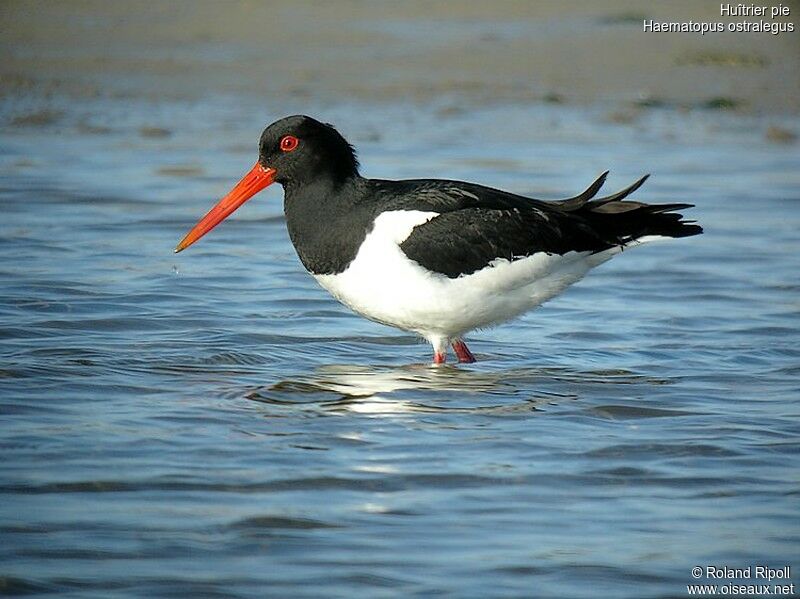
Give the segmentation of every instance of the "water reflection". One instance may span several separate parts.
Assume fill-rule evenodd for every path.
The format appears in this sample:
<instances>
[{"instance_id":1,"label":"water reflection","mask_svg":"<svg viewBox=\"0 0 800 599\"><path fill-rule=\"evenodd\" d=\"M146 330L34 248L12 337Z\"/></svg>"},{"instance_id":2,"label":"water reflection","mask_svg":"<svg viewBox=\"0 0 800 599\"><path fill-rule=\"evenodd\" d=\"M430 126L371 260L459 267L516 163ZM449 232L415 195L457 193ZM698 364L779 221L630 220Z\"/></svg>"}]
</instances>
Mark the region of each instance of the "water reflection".
<instances>
[{"instance_id":1,"label":"water reflection","mask_svg":"<svg viewBox=\"0 0 800 599\"><path fill-rule=\"evenodd\" d=\"M492 414L528 413L540 410L545 405L552 405L579 399L581 393L599 385L642 385L649 388L669 382L623 370L607 370L585 371L551 367L530 367L485 372L458 368L454 366L436 367L424 365L409 365L394 367L371 367L359 365L327 365L307 375L281 380L273 384L247 388L244 393L247 399L272 407L331 412L351 412L363 414L383 414L458 412Z\"/></svg>"}]
</instances>

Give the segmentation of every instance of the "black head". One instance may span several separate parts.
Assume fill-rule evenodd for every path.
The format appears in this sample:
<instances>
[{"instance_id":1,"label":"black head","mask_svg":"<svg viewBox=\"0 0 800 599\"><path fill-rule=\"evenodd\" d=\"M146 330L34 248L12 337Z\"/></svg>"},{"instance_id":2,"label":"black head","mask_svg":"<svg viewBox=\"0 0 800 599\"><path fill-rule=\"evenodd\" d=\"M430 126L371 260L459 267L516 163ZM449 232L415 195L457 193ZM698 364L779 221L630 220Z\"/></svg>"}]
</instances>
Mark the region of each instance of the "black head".
<instances>
[{"instance_id":1,"label":"black head","mask_svg":"<svg viewBox=\"0 0 800 599\"><path fill-rule=\"evenodd\" d=\"M294 190L310 184L322 185L328 188L338 188L347 181L358 177L358 163L353 149L343 137L330 125L322 123L306 116L290 116L275 122L265 129L261 136L258 161L236 186L211 209L180 242L176 248L176 252L181 251L194 243L216 226L254 195L275 181L284 185L287 201Z\"/></svg>"},{"instance_id":2,"label":"black head","mask_svg":"<svg viewBox=\"0 0 800 599\"><path fill-rule=\"evenodd\" d=\"M259 163L264 167L276 170L275 181L287 186L302 185L316 180L327 179L337 185L350 178L358 175L358 162L353 147L329 124L322 123L310 117L302 115L296 115L283 118L269 125L262 133L259 145Z\"/></svg>"}]
</instances>

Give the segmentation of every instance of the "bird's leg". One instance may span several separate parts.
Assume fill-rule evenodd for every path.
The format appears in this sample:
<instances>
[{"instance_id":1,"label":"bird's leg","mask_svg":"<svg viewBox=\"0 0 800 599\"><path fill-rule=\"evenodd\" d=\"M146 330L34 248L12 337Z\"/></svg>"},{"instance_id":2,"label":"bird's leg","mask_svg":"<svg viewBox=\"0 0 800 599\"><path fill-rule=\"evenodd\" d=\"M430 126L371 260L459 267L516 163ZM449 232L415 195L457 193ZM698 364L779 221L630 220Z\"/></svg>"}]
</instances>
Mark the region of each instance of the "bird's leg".
<instances>
[{"instance_id":1,"label":"bird's leg","mask_svg":"<svg viewBox=\"0 0 800 599\"><path fill-rule=\"evenodd\" d=\"M458 358L459 363L472 363L476 362L476 359L467 346L465 342L461 339L458 338L452 341L452 346Z\"/></svg>"},{"instance_id":2,"label":"bird's leg","mask_svg":"<svg viewBox=\"0 0 800 599\"><path fill-rule=\"evenodd\" d=\"M447 339L439 337L432 337L428 339L433 347L434 353L433 364L438 365L445 364L446 360Z\"/></svg>"}]
</instances>

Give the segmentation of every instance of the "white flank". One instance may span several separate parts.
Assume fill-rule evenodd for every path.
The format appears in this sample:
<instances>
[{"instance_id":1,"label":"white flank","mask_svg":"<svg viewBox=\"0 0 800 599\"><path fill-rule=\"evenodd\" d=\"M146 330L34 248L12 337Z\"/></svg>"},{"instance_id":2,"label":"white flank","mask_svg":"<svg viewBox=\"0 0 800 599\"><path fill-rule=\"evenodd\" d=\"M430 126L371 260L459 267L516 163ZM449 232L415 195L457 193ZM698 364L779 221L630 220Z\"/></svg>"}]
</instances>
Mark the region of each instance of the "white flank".
<instances>
[{"instance_id":1,"label":"white flank","mask_svg":"<svg viewBox=\"0 0 800 599\"><path fill-rule=\"evenodd\" d=\"M426 338L437 348L471 330L497 324L516 317L561 293L565 288L579 280L592 268L606 261L623 249L618 247L594 254L587 252L571 252L561 256L539 253L513 261L498 259L479 271L453 279L427 270L405 256L399 246L411 233L413 228L439 215L434 212L412 211L392 211L383 213L375 220L374 227L365 239L355 259L344 272L336 275L315 275L316 280L342 303L371 320L417 333Z\"/></svg>"}]
</instances>

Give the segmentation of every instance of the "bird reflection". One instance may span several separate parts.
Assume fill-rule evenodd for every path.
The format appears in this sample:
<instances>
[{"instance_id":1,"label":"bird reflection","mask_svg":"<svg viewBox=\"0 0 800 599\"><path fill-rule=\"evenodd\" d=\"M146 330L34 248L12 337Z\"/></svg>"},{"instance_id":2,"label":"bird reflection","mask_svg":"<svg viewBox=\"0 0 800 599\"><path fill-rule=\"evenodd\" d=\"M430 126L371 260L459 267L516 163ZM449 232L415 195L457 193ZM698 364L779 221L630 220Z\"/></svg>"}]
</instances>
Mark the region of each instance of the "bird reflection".
<instances>
[{"instance_id":1,"label":"bird reflection","mask_svg":"<svg viewBox=\"0 0 800 599\"><path fill-rule=\"evenodd\" d=\"M454 367L435 368L421 365L409 365L394 367L371 367L356 365L327 365L309 374L263 386L248 388L245 395L248 399L268 406L294 409L301 408L333 413L342 412L382 415L393 414L458 412L500 414L539 411L542 406L578 399L581 387L612 384L664 384L627 371L575 371L554 367L524 368L491 372L464 370Z\"/></svg>"}]
</instances>

